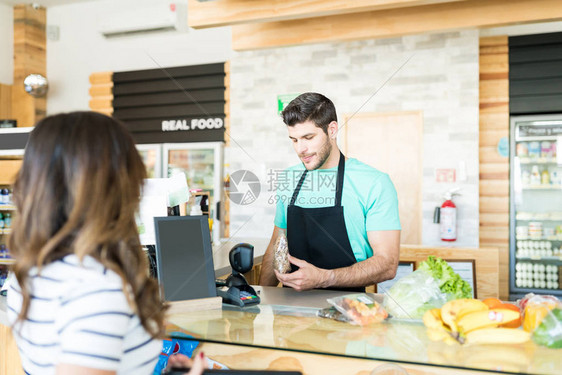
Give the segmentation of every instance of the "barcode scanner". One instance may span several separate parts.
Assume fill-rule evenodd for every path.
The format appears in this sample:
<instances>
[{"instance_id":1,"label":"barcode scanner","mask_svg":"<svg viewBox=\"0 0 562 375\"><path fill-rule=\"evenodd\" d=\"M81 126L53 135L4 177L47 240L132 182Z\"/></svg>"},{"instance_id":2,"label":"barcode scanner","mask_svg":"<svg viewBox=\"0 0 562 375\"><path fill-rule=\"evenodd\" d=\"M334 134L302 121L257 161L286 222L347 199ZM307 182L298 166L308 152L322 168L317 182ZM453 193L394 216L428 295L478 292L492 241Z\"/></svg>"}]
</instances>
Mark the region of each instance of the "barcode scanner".
<instances>
[{"instance_id":1,"label":"barcode scanner","mask_svg":"<svg viewBox=\"0 0 562 375\"><path fill-rule=\"evenodd\" d=\"M229 253L229 261L232 268L232 272L225 281L221 280L217 280L216 284L217 288L217 295L222 297L224 303L235 305L241 307L258 304L260 303L260 299L256 292L248 283L243 274L250 271L253 266L253 259L254 249L253 245L246 243L239 243L232 248Z\"/></svg>"}]
</instances>

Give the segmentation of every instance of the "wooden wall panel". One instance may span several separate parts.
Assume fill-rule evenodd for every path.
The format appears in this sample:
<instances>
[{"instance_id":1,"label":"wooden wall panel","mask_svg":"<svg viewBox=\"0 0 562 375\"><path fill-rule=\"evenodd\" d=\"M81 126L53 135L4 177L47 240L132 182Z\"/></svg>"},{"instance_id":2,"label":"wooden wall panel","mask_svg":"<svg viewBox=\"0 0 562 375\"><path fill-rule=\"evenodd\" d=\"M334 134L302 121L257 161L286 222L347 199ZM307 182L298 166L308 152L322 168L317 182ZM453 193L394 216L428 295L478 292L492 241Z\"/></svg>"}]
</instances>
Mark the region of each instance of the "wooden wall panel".
<instances>
[{"instance_id":1,"label":"wooden wall panel","mask_svg":"<svg viewBox=\"0 0 562 375\"><path fill-rule=\"evenodd\" d=\"M188 25L196 29L241 24L263 22L269 22L307 18L322 16L363 12L375 10L398 8L440 3L446 3L467 0L356 0L352 1L346 0L326 0L322 1L312 0L271 0L267 1L243 0L225 0L212 2L196 0L189 0Z\"/></svg>"},{"instance_id":2,"label":"wooden wall panel","mask_svg":"<svg viewBox=\"0 0 562 375\"><path fill-rule=\"evenodd\" d=\"M11 106L12 108L12 86L10 85L0 84L0 120L5 119L11 119L12 111Z\"/></svg>"},{"instance_id":3,"label":"wooden wall panel","mask_svg":"<svg viewBox=\"0 0 562 375\"><path fill-rule=\"evenodd\" d=\"M89 80L91 85L89 91L91 99L89 102L89 108L93 111L102 113L111 116L113 113L113 72L99 72L90 74Z\"/></svg>"},{"instance_id":4,"label":"wooden wall panel","mask_svg":"<svg viewBox=\"0 0 562 375\"><path fill-rule=\"evenodd\" d=\"M37 9L30 5L16 5L14 8L14 83L12 89L12 117L16 119L18 127L34 126L36 122L45 117L46 113L46 97L35 98L26 93L23 86L24 79L30 74L40 74L46 77L46 9L41 7Z\"/></svg>"},{"instance_id":5,"label":"wooden wall panel","mask_svg":"<svg viewBox=\"0 0 562 375\"><path fill-rule=\"evenodd\" d=\"M509 259L508 255L509 235L509 159L498 154L497 145L501 137L509 137L509 89L508 66L508 40L507 36L480 38L480 119L479 123L480 137L479 151L480 159L480 231L479 236L480 246L497 246L499 250L499 290L500 298L507 299L509 295Z\"/></svg>"},{"instance_id":6,"label":"wooden wall panel","mask_svg":"<svg viewBox=\"0 0 562 375\"><path fill-rule=\"evenodd\" d=\"M404 111L402 112L388 112L358 113L354 115L344 115L346 125L340 133L343 153L349 157L355 158L381 171L388 173L396 189L398 196L400 219L402 229L400 241L403 244L410 244L414 245L422 243L422 187L423 165L423 111ZM396 158L391 156L396 149L402 149L401 158Z\"/></svg>"},{"instance_id":7,"label":"wooden wall panel","mask_svg":"<svg viewBox=\"0 0 562 375\"><path fill-rule=\"evenodd\" d=\"M21 363L18 350L10 328L1 324L0 325L0 375L23 375L24 373Z\"/></svg>"},{"instance_id":8,"label":"wooden wall panel","mask_svg":"<svg viewBox=\"0 0 562 375\"><path fill-rule=\"evenodd\" d=\"M22 160L0 160L0 185L10 185L14 183L17 174L22 164Z\"/></svg>"},{"instance_id":9,"label":"wooden wall panel","mask_svg":"<svg viewBox=\"0 0 562 375\"><path fill-rule=\"evenodd\" d=\"M233 37L233 50L244 50L335 41L398 37L398 36L463 28L488 27L529 22L550 21L562 18L562 1L558 0L473 0L384 10L274 22L237 25L232 27ZM497 53L507 45L491 46L490 53Z\"/></svg>"}]
</instances>

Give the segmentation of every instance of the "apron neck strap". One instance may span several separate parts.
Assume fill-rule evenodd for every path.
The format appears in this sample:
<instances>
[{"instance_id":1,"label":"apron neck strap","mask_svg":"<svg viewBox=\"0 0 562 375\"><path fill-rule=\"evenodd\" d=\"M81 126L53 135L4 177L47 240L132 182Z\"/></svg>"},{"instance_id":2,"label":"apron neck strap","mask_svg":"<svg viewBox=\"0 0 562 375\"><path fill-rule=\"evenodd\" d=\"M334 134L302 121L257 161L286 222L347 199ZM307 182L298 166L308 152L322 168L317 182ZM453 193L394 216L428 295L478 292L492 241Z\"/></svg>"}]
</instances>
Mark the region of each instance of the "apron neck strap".
<instances>
[{"instance_id":1,"label":"apron neck strap","mask_svg":"<svg viewBox=\"0 0 562 375\"><path fill-rule=\"evenodd\" d=\"M340 157L338 167L337 177L336 190L336 200L334 206L341 206L343 187L344 178L345 164L345 157L341 151L340 152Z\"/></svg>"},{"instance_id":2,"label":"apron neck strap","mask_svg":"<svg viewBox=\"0 0 562 375\"><path fill-rule=\"evenodd\" d=\"M345 159L344 155L340 152L340 156L338 165L336 187L336 197L334 206L341 206L342 195L344 178L345 164ZM293 206L296 200L306 177L308 171L309 170L305 169L301 176L297 185L290 200L289 205Z\"/></svg>"},{"instance_id":3,"label":"apron neck strap","mask_svg":"<svg viewBox=\"0 0 562 375\"><path fill-rule=\"evenodd\" d=\"M289 206L294 206L294 204L297 198L301 188L303 184L307 174L308 170L305 168L304 172L303 172L295 189L293 193L292 197L290 201Z\"/></svg>"}]
</instances>

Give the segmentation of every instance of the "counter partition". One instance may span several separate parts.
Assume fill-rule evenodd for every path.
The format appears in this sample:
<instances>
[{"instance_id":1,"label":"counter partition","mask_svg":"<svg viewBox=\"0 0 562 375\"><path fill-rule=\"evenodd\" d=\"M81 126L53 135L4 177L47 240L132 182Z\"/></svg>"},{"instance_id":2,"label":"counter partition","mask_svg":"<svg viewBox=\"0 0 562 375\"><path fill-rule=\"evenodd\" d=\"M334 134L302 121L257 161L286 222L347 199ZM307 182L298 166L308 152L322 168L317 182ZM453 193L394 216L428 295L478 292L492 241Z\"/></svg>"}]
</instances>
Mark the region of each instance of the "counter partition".
<instances>
[{"instance_id":1,"label":"counter partition","mask_svg":"<svg viewBox=\"0 0 562 375\"><path fill-rule=\"evenodd\" d=\"M184 338L186 334L201 342L200 348L207 356L231 368L300 370L307 374L368 374L383 365L393 367L393 373L433 374L461 373L465 374L490 372L507 373L560 374L562 370L562 351L537 346L532 342L519 345L448 345L442 342L431 342L426 335L426 329L421 321L405 321L390 319L383 323L362 327L317 317L316 312L320 309L328 306L326 299L343 293L330 291L317 291L297 292L289 288L258 287L263 302L258 306L242 309L223 305L223 309L193 312L171 315L167 329L169 337ZM377 301L382 301L383 295L372 295Z\"/></svg>"}]
</instances>

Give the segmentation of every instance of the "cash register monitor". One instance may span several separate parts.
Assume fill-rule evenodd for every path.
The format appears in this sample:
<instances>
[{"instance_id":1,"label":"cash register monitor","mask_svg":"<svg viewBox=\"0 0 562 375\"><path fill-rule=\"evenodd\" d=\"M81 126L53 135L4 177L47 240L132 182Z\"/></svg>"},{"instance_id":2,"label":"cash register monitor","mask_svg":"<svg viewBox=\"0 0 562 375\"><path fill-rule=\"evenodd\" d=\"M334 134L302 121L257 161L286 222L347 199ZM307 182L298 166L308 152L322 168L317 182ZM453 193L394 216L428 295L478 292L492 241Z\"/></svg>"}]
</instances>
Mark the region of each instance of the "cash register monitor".
<instances>
[{"instance_id":1,"label":"cash register monitor","mask_svg":"<svg viewBox=\"0 0 562 375\"><path fill-rule=\"evenodd\" d=\"M210 297L216 297L215 277L210 233L207 216L171 216L169 217L155 217L156 251L158 280L164 291L163 299L167 301L177 301Z\"/></svg>"}]
</instances>

